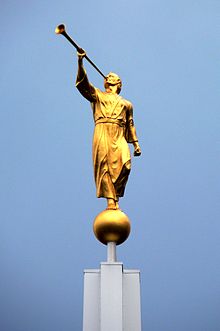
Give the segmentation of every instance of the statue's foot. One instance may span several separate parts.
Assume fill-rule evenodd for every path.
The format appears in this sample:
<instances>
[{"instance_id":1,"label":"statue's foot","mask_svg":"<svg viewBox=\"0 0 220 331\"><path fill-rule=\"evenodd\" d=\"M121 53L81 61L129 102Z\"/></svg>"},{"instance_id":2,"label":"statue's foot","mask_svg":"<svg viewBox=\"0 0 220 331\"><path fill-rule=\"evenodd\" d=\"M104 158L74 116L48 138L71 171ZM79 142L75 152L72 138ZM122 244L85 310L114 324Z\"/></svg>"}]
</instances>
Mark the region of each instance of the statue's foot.
<instances>
[{"instance_id":1,"label":"statue's foot","mask_svg":"<svg viewBox=\"0 0 220 331\"><path fill-rule=\"evenodd\" d=\"M112 204L113 205L108 205L106 209L107 210L115 210L119 209L117 206Z\"/></svg>"},{"instance_id":2,"label":"statue's foot","mask_svg":"<svg viewBox=\"0 0 220 331\"><path fill-rule=\"evenodd\" d=\"M118 202L113 199L107 199L107 206L106 210L115 210L119 209L119 207Z\"/></svg>"}]
</instances>

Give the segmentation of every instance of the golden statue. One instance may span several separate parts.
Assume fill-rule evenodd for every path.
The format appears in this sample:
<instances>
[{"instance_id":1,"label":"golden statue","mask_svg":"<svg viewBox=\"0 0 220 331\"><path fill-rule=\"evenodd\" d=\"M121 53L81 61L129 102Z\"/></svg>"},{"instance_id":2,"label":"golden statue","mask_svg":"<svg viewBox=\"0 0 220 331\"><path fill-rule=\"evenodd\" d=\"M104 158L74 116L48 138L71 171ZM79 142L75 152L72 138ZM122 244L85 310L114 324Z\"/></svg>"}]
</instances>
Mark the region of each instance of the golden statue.
<instances>
[{"instance_id":1,"label":"golden statue","mask_svg":"<svg viewBox=\"0 0 220 331\"><path fill-rule=\"evenodd\" d=\"M77 51L78 57L78 72L76 82L76 86L80 93L91 103L95 125L93 141L93 157L94 173L97 195L98 198L103 197L107 199L107 209L111 209L115 210L119 208L118 202L120 197L124 195L125 188L131 168L131 158L128 143L132 143L134 147L134 156L141 156L141 151L137 137L133 119L133 108L131 103L120 96L119 95L122 85L121 79L116 74L111 72L105 77L104 82L105 92L101 91L90 83L83 65L83 58L87 56L83 49Z\"/></svg>"},{"instance_id":2,"label":"golden statue","mask_svg":"<svg viewBox=\"0 0 220 331\"><path fill-rule=\"evenodd\" d=\"M61 24L56 27L55 32L62 35L76 48L78 56L78 73L76 82L76 86L82 95L91 103L95 125L93 141L93 159L94 171L97 193L97 197L103 197L107 199L107 208L96 216L93 225L93 230L96 237L99 241L115 249L115 245L122 244L128 237L130 233L130 221L127 215L120 210L118 204L119 198L123 196L125 188L131 168L131 158L128 143L132 143L134 147L134 156L141 156L141 151L136 134L133 119L133 108L130 102L119 96L121 90L122 84L120 77L111 71L106 77L95 64L67 33L64 24ZM83 57L95 68L104 79L105 93L90 84L85 70L83 66Z\"/></svg>"}]
</instances>

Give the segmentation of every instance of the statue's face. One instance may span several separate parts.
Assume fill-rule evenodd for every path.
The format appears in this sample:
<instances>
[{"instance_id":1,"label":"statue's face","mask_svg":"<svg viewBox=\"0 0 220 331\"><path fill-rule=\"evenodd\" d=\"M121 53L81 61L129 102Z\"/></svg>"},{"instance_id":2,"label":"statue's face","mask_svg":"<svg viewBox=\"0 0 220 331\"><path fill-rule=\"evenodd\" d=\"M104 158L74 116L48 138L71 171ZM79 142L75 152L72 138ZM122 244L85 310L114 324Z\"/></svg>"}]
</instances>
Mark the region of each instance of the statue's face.
<instances>
[{"instance_id":1,"label":"statue's face","mask_svg":"<svg viewBox=\"0 0 220 331\"><path fill-rule=\"evenodd\" d=\"M121 88L121 84L122 85L120 77L116 74L111 72L106 76L106 79L104 81L104 87L106 88L110 85L118 85L120 91Z\"/></svg>"}]
</instances>

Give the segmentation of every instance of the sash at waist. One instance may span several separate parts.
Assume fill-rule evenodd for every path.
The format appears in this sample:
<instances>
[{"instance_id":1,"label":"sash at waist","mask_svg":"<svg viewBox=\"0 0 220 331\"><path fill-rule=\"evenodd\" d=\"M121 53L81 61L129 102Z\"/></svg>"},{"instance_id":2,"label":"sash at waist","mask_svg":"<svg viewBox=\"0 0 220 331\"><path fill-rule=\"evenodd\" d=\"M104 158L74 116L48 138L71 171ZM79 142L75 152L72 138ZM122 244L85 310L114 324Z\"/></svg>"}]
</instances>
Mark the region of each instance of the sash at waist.
<instances>
[{"instance_id":1,"label":"sash at waist","mask_svg":"<svg viewBox=\"0 0 220 331\"><path fill-rule=\"evenodd\" d=\"M95 123L96 125L102 123L109 123L116 124L122 127L126 126L125 125L125 122L122 120L115 119L109 118L101 118L95 121Z\"/></svg>"}]
</instances>

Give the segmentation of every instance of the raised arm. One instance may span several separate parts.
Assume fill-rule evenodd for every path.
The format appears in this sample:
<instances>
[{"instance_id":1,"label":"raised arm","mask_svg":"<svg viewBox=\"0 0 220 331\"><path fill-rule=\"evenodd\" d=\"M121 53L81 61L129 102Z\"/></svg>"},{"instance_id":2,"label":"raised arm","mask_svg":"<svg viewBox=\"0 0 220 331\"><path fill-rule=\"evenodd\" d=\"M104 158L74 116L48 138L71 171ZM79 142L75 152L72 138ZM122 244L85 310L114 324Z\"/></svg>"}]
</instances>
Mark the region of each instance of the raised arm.
<instances>
[{"instance_id":1,"label":"raised arm","mask_svg":"<svg viewBox=\"0 0 220 331\"><path fill-rule=\"evenodd\" d=\"M83 58L84 58L86 54L83 50L79 53L80 52L77 52L78 58L78 70L76 82L76 86L79 91L87 100L91 102L95 102L96 100L96 94L95 87L89 82L85 69L83 65Z\"/></svg>"}]
</instances>

